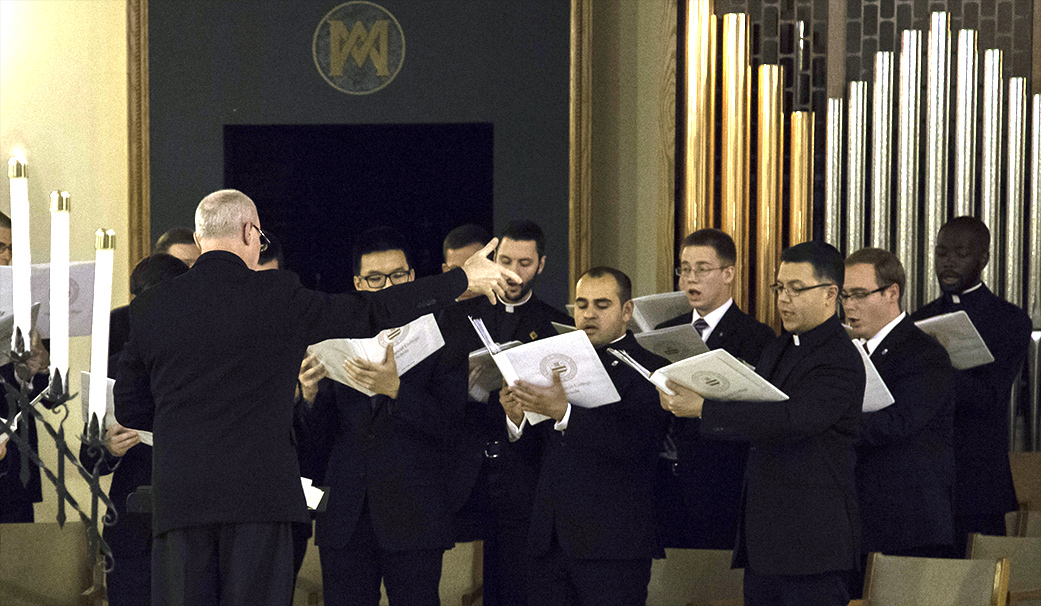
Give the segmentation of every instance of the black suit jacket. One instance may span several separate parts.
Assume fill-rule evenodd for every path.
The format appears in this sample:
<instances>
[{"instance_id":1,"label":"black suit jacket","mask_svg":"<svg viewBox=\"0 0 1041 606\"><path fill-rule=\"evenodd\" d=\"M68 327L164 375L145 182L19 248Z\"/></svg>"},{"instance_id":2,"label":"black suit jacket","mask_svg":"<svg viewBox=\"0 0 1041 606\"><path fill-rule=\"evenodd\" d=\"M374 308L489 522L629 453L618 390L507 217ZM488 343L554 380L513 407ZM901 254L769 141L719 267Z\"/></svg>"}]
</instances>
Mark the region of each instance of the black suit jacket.
<instances>
[{"instance_id":1,"label":"black suit jacket","mask_svg":"<svg viewBox=\"0 0 1041 606\"><path fill-rule=\"evenodd\" d=\"M329 432L331 452L325 478L329 493L326 510L316 518L316 545L339 548L345 547L357 526L366 498L370 518L381 548L391 550L450 548L453 543L448 481L450 458L449 448L459 431L466 394L466 372L464 366L447 364L440 352L436 352L402 375L398 397L394 399L381 395L370 397L345 385L325 379L311 411L305 413L308 431Z\"/></svg>"},{"instance_id":2,"label":"black suit jacket","mask_svg":"<svg viewBox=\"0 0 1041 606\"><path fill-rule=\"evenodd\" d=\"M309 344L336 337L369 337L384 328L398 326L449 303L466 289L466 275L458 270L375 293L324 294L304 289L294 274L284 271L253 272L239 257L221 250L203 254L191 271L140 294L131 305L131 337L124 350L116 383L115 414L124 426L154 431L153 469L154 531L157 536L173 529L213 523L308 522L293 435L293 397L300 363Z\"/></svg>"},{"instance_id":3,"label":"black suit jacket","mask_svg":"<svg viewBox=\"0 0 1041 606\"><path fill-rule=\"evenodd\" d=\"M550 549L554 535L568 556L579 559L647 559L663 556L654 510L654 473L659 448L667 423L667 416L651 383L602 349L599 354L621 398L618 402L591 409L572 406L567 429L562 432L554 430L552 419L526 428L520 441L540 439L544 445L541 467L531 519L529 544L534 555L544 554ZM624 339L610 346L627 352L648 369L656 369L668 362L640 347L630 332Z\"/></svg>"},{"instance_id":4,"label":"black suit jacket","mask_svg":"<svg viewBox=\"0 0 1041 606\"><path fill-rule=\"evenodd\" d=\"M960 310L966 311L996 360L992 363L954 372L954 398L955 513L961 515L1000 514L1014 510L1017 506L1008 457L1008 414L1012 385L1027 354L1032 325L1026 311L994 295L983 285L976 290L959 296L960 302L955 304L952 296L946 294L915 312L911 318L918 320Z\"/></svg>"},{"instance_id":5,"label":"black suit jacket","mask_svg":"<svg viewBox=\"0 0 1041 606\"><path fill-rule=\"evenodd\" d=\"M462 431L456 444L456 463L453 467L451 484L452 502L457 510L467 501L477 482L485 457L485 451L489 441L500 441L502 445L501 457L510 457L518 464L514 471L517 476L510 479L512 492L519 490L523 497L514 494L507 500L518 504L516 514L526 519L531 507L520 502L530 500L536 478L539 454L535 444L508 445L505 424L505 414L498 402L498 392L493 392L487 403L467 401ZM482 318L493 339L500 344L516 340L525 343L557 334L551 322L574 325L573 318L538 299L533 292L531 298L524 305L513 307L512 312L500 302L492 306L485 297L471 299L445 310L443 320L447 356L465 360L471 351L484 347L467 317Z\"/></svg>"},{"instance_id":6,"label":"black suit jacket","mask_svg":"<svg viewBox=\"0 0 1041 606\"><path fill-rule=\"evenodd\" d=\"M937 341L917 328L909 317L905 317L879 344L870 358L895 399L893 404L879 411L862 414L856 473L863 537L862 552L889 552L919 547L950 545L953 540L952 494L954 475L952 437L953 410L952 387L953 371L947 353Z\"/></svg>"},{"instance_id":7,"label":"black suit jacket","mask_svg":"<svg viewBox=\"0 0 1041 606\"><path fill-rule=\"evenodd\" d=\"M747 456L747 443L712 440L700 434L701 420L696 418L675 418L673 431L677 456L676 475L683 501L685 518L683 522L693 542L681 546L689 548L716 549L732 549L737 527L741 490ZM754 365L758 363L763 350L776 336L773 329L749 316L733 302L710 334L706 344L710 349L722 349L733 355ZM690 324L693 320L693 311L656 326L660 328Z\"/></svg>"},{"instance_id":8,"label":"black suit jacket","mask_svg":"<svg viewBox=\"0 0 1041 606\"><path fill-rule=\"evenodd\" d=\"M858 568L860 528L854 482L855 444L862 404L865 379L863 361L835 315L820 325L799 335L800 345L795 345L792 334L784 333L766 347L756 371L789 396L786 402L704 402L701 432L714 437L751 440L742 497L743 507L734 559L734 567L749 567L760 575L807 575Z\"/></svg>"}]
</instances>

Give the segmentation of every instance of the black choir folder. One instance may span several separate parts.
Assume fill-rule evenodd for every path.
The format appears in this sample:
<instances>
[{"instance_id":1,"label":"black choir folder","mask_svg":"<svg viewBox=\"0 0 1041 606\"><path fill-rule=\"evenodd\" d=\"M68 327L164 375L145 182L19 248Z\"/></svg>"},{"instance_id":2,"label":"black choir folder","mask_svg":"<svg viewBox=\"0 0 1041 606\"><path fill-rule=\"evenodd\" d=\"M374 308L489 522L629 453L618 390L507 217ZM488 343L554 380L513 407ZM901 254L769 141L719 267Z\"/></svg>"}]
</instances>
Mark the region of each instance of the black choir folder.
<instances>
[{"instance_id":1,"label":"black choir folder","mask_svg":"<svg viewBox=\"0 0 1041 606\"><path fill-rule=\"evenodd\" d=\"M723 401L749 401L766 402L787 400L788 396L734 356L722 349L713 350L678 361L651 372L637 362L624 351L608 348L609 352L630 366L667 394L675 395L666 385L666 380L670 380L697 393L707 399Z\"/></svg>"},{"instance_id":2,"label":"black choir folder","mask_svg":"<svg viewBox=\"0 0 1041 606\"><path fill-rule=\"evenodd\" d=\"M965 311L960 311L943 314L915 322L916 326L936 339L948 352L952 366L956 369L963 370L990 363L995 360L989 349Z\"/></svg>"}]
</instances>

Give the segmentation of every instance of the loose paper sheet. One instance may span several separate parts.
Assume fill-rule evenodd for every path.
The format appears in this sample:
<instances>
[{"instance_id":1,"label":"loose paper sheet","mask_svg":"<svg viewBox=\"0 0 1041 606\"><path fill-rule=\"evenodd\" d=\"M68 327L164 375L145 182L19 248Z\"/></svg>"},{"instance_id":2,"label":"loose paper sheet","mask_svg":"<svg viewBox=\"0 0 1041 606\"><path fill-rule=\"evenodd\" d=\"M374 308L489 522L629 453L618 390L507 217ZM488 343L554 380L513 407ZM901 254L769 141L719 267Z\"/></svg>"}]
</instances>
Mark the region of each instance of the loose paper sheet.
<instances>
[{"instance_id":1,"label":"loose paper sheet","mask_svg":"<svg viewBox=\"0 0 1041 606\"><path fill-rule=\"evenodd\" d=\"M864 363L866 379L865 392L862 409L863 412L874 412L885 408L894 403L895 400L887 386L884 382L861 342L857 341L856 347Z\"/></svg>"},{"instance_id":2,"label":"loose paper sheet","mask_svg":"<svg viewBox=\"0 0 1041 606\"><path fill-rule=\"evenodd\" d=\"M387 344L394 345L394 355L399 377L405 373L434 352L444 346L444 340L433 314L427 314L403 326L382 331L375 337L364 339L332 339L311 345L307 353L316 355L320 362L326 367L329 377L370 396L374 393L350 381L343 367L345 360L349 358L363 358L369 361L379 363L385 360Z\"/></svg>"},{"instance_id":3,"label":"loose paper sheet","mask_svg":"<svg viewBox=\"0 0 1041 606\"><path fill-rule=\"evenodd\" d=\"M634 307L631 325L634 333L644 332L654 330L655 326L685 313L691 312L691 307L685 293L680 291L637 297L633 299Z\"/></svg>"},{"instance_id":4,"label":"loose paper sheet","mask_svg":"<svg viewBox=\"0 0 1041 606\"><path fill-rule=\"evenodd\" d=\"M963 370L990 363L994 361L994 357L978 332L965 310L960 311L944 314L915 322L920 329L934 337L948 351L953 368Z\"/></svg>"},{"instance_id":5,"label":"loose paper sheet","mask_svg":"<svg viewBox=\"0 0 1041 606\"><path fill-rule=\"evenodd\" d=\"M674 363L684 359L710 351L692 324L687 324L679 326L671 327L634 334L636 339L642 347Z\"/></svg>"},{"instance_id":6,"label":"loose paper sheet","mask_svg":"<svg viewBox=\"0 0 1041 606\"><path fill-rule=\"evenodd\" d=\"M69 323L70 337L90 336L92 328L93 298L95 270L93 261L70 263L70 284ZM42 338L50 338L50 264L37 264L31 266L31 288L32 300L39 303L41 307L37 321L37 326ZM9 266L0 266L0 320L13 314L12 290L13 286L13 269Z\"/></svg>"},{"instance_id":7,"label":"loose paper sheet","mask_svg":"<svg viewBox=\"0 0 1041 606\"><path fill-rule=\"evenodd\" d=\"M317 487L313 486L313 481L308 478L301 477L301 482L307 506L310 510L317 510L325 493L323 490Z\"/></svg>"}]
</instances>

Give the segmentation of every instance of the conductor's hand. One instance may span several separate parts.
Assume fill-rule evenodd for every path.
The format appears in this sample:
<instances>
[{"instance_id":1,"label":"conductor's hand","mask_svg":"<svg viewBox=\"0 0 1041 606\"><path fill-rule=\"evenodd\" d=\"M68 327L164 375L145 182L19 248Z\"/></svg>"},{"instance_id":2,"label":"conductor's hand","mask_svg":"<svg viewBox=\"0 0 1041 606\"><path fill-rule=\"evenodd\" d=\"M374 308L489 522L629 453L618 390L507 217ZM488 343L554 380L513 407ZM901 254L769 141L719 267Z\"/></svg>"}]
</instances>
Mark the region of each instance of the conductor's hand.
<instances>
[{"instance_id":1,"label":"conductor's hand","mask_svg":"<svg viewBox=\"0 0 1041 606\"><path fill-rule=\"evenodd\" d=\"M520 401L516 396L513 389L503 380L503 385L499 396L499 400L506 414L517 427L520 427L524 419L524 412Z\"/></svg>"},{"instance_id":2,"label":"conductor's hand","mask_svg":"<svg viewBox=\"0 0 1041 606\"><path fill-rule=\"evenodd\" d=\"M318 390L319 381L327 376L327 370L324 365L320 362L316 356L312 354L305 357L301 364L300 370L298 376L298 384L299 395L303 400L309 404L314 403Z\"/></svg>"},{"instance_id":3,"label":"conductor's hand","mask_svg":"<svg viewBox=\"0 0 1041 606\"><path fill-rule=\"evenodd\" d=\"M493 262L488 257L495 249L498 243L498 238L493 238L487 245L464 262L462 267L468 279L468 293L486 296L492 304L496 304L496 298L504 295L508 282L521 283L519 276L512 271Z\"/></svg>"},{"instance_id":4,"label":"conductor's hand","mask_svg":"<svg viewBox=\"0 0 1041 606\"><path fill-rule=\"evenodd\" d=\"M701 417L704 399L701 395L670 380L665 384L677 395L669 395L659 389L659 394L662 407L673 414L678 417Z\"/></svg>"},{"instance_id":5,"label":"conductor's hand","mask_svg":"<svg viewBox=\"0 0 1041 606\"><path fill-rule=\"evenodd\" d=\"M394 356L392 344L388 344L384 361L380 363L371 362L362 358L350 358L345 361L344 368L350 380L356 384L378 394L386 395L392 398L397 398L400 386L400 381Z\"/></svg>"},{"instance_id":6,"label":"conductor's hand","mask_svg":"<svg viewBox=\"0 0 1041 606\"><path fill-rule=\"evenodd\" d=\"M139 434L136 430L128 429L116 423L112 426L108 427L106 431L105 444L107 449L113 456L120 457L124 455L132 447L140 443L140 438Z\"/></svg>"},{"instance_id":7,"label":"conductor's hand","mask_svg":"<svg viewBox=\"0 0 1041 606\"><path fill-rule=\"evenodd\" d=\"M557 423L562 420L567 411L568 404L566 394L561 382L559 373L554 373L551 386L544 387L518 381L512 389L513 395L520 403L523 410L538 413L553 418Z\"/></svg>"}]
</instances>

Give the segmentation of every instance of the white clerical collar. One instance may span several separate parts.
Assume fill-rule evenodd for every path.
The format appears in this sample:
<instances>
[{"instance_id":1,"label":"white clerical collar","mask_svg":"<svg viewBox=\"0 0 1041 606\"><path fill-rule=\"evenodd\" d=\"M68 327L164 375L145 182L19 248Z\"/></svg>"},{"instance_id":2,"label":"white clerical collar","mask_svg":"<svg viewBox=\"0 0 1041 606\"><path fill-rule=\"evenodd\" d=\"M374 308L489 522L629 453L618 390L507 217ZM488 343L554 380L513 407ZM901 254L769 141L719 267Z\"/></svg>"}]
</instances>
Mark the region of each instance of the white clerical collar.
<instances>
[{"instance_id":1,"label":"white clerical collar","mask_svg":"<svg viewBox=\"0 0 1041 606\"><path fill-rule=\"evenodd\" d=\"M617 343L622 340L626 338L627 334L627 333L628 332L624 333L619 337L610 342L609 345Z\"/></svg>"},{"instance_id":2,"label":"white clerical collar","mask_svg":"<svg viewBox=\"0 0 1041 606\"><path fill-rule=\"evenodd\" d=\"M525 297L521 301L514 303L509 303L497 296L499 302L503 304L505 309L505 313L514 313L515 308L519 307L530 301L534 291L529 291Z\"/></svg>"},{"instance_id":3,"label":"white clerical collar","mask_svg":"<svg viewBox=\"0 0 1041 606\"><path fill-rule=\"evenodd\" d=\"M867 350L869 355L873 354L877 347L895 327L898 324L907 316L907 312L901 312L897 317L881 329L872 337L866 341Z\"/></svg>"},{"instance_id":4,"label":"white clerical collar","mask_svg":"<svg viewBox=\"0 0 1041 606\"><path fill-rule=\"evenodd\" d=\"M963 296L976 290L977 290L983 286L982 280L974 286L965 290L960 293ZM952 295L952 301L956 304L960 304L961 300L959 294L953 294Z\"/></svg>"},{"instance_id":5,"label":"white clerical collar","mask_svg":"<svg viewBox=\"0 0 1041 606\"><path fill-rule=\"evenodd\" d=\"M733 299L729 298L726 302L704 316L699 316L709 325L703 330L702 335L703 340L707 339L709 335L714 329L725 314L733 304ZM696 322L699 318L696 309L694 314L692 314L692 323Z\"/></svg>"}]
</instances>

